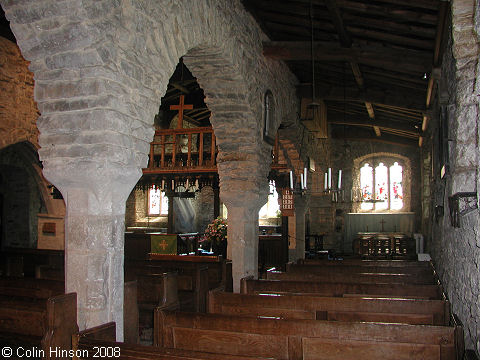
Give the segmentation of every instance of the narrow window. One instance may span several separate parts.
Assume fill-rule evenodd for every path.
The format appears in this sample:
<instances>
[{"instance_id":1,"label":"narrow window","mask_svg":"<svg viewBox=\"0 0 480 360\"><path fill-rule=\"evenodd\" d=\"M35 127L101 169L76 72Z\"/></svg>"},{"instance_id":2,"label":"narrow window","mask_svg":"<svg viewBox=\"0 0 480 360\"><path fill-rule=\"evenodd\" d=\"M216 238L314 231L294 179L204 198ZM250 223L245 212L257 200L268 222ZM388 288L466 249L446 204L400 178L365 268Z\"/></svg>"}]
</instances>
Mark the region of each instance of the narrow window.
<instances>
[{"instance_id":1,"label":"narrow window","mask_svg":"<svg viewBox=\"0 0 480 360\"><path fill-rule=\"evenodd\" d=\"M373 199L373 168L367 163L360 169L360 182L362 194L362 198L361 209L364 210L369 210L373 209L373 203L371 202Z\"/></svg>"},{"instance_id":2,"label":"narrow window","mask_svg":"<svg viewBox=\"0 0 480 360\"><path fill-rule=\"evenodd\" d=\"M168 197L158 188L153 186L149 189L148 198L149 202L148 213L150 215L168 215Z\"/></svg>"},{"instance_id":3,"label":"narrow window","mask_svg":"<svg viewBox=\"0 0 480 360\"><path fill-rule=\"evenodd\" d=\"M390 168L390 198L391 196L390 205L391 210L399 210L403 208L403 188L402 184L403 172L403 168L396 161Z\"/></svg>"},{"instance_id":4,"label":"narrow window","mask_svg":"<svg viewBox=\"0 0 480 360\"><path fill-rule=\"evenodd\" d=\"M388 209L388 190L389 192L388 183L388 169L383 163L379 163L379 164L375 169L375 193L376 207L375 205L376 210L381 210Z\"/></svg>"}]
</instances>

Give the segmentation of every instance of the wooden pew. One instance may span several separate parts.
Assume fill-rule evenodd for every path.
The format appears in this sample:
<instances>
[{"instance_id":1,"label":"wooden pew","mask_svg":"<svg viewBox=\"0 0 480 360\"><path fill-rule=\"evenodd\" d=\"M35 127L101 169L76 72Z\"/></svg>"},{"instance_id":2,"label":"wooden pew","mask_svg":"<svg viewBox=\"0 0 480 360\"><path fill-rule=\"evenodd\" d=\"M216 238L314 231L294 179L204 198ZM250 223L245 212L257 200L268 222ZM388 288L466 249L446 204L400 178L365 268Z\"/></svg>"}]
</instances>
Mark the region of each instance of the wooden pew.
<instances>
[{"instance_id":1,"label":"wooden pew","mask_svg":"<svg viewBox=\"0 0 480 360\"><path fill-rule=\"evenodd\" d=\"M50 359L49 354L49 349L54 348L71 349L71 343L72 335L78 332L76 301L76 293L70 293L43 299L23 298L17 297L13 299L8 299L4 298L0 299L0 337L5 344L11 341L15 344L26 346L36 346L40 345L44 351L47 359Z\"/></svg>"},{"instance_id":2,"label":"wooden pew","mask_svg":"<svg viewBox=\"0 0 480 360\"><path fill-rule=\"evenodd\" d=\"M208 313L231 315L275 317L290 319L310 319L340 321L362 321L379 322L434 325L448 325L450 320L450 303L446 300L392 299L362 298L343 298L311 296L300 296L292 294L258 295L228 293L212 289L209 293L208 302Z\"/></svg>"},{"instance_id":3,"label":"wooden pew","mask_svg":"<svg viewBox=\"0 0 480 360\"><path fill-rule=\"evenodd\" d=\"M108 324L85 330L72 336L73 350L75 355L72 359L79 360L88 360L100 355L104 359L121 359L129 360L133 359L156 360L249 360L262 359L257 357L225 355L208 352L192 351L187 351L176 349L162 349L157 347L141 345L135 345L118 342L115 342L115 323L106 323Z\"/></svg>"},{"instance_id":4,"label":"wooden pew","mask_svg":"<svg viewBox=\"0 0 480 360\"><path fill-rule=\"evenodd\" d=\"M341 359L345 360L380 359L392 360L433 359L462 359L463 349L456 336L457 327L451 326L439 326L330 321L314 320L273 319L214 314L191 313L156 310L155 317L154 345L169 349L208 351L222 354L266 357L278 359Z\"/></svg>"},{"instance_id":5,"label":"wooden pew","mask_svg":"<svg viewBox=\"0 0 480 360\"><path fill-rule=\"evenodd\" d=\"M64 250L58 250L36 249L24 248L7 248L0 251L0 273L2 276L29 277L34 277L36 267L40 265L51 265L49 266L59 267L63 266L64 260Z\"/></svg>"},{"instance_id":6,"label":"wooden pew","mask_svg":"<svg viewBox=\"0 0 480 360\"><path fill-rule=\"evenodd\" d=\"M23 304L28 300L32 304L41 304L50 298L58 296L64 295L65 291L65 285L64 281L49 280L29 278L22 278L0 277L0 301L5 300L17 301L19 304ZM125 281L124 286L124 315L125 341L137 343L139 330L138 326L139 320L137 302L137 281ZM75 309L76 307L76 296L75 298Z\"/></svg>"},{"instance_id":7,"label":"wooden pew","mask_svg":"<svg viewBox=\"0 0 480 360\"><path fill-rule=\"evenodd\" d=\"M374 264L366 265L358 264L360 265L348 264L327 265L324 263L314 263L308 262L306 263L288 263L286 266L286 272L295 271L304 271L308 272L312 271L320 273L336 272L339 273L376 273L397 274L399 273L416 275L424 277L433 277L436 273L433 266L407 266L403 267L397 266L387 266L383 265L379 266Z\"/></svg>"},{"instance_id":8,"label":"wooden pew","mask_svg":"<svg viewBox=\"0 0 480 360\"><path fill-rule=\"evenodd\" d=\"M4 277L0 277L0 295L16 296L47 299L56 295L60 295L65 293L65 286L63 281L28 278Z\"/></svg>"},{"instance_id":9,"label":"wooden pew","mask_svg":"<svg viewBox=\"0 0 480 360\"><path fill-rule=\"evenodd\" d=\"M393 297L443 300L444 297L443 290L440 285L423 285L401 284L366 284L344 283L328 283L317 281L264 280L256 280L251 277L241 279L241 293L249 294L268 293L303 293L334 297L360 297L368 295L370 297Z\"/></svg>"},{"instance_id":10,"label":"wooden pew","mask_svg":"<svg viewBox=\"0 0 480 360\"><path fill-rule=\"evenodd\" d=\"M140 274L136 276L136 280L137 286L135 295L136 303L138 306L138 310L139 324L141 328L153 328L153 311L158 306L164 306L168 308L175 309L179 308L179 304L177 278L177 272L164 272L157 274ZM125 336L125 342L132 342L127 340Z\"/></svg>"},{"instance_id":11,"label":"wooden pew","mask_svg":"<svg viewBox=\"0 0 480 360\"><path fill-rule=\"evenodd\" d=\"M387 267L403 267L401 268L409 267L428 268L432 267L431 262L424 261L404 260L368 260L356 258L346 258L342 260L311 259L299 259L296 263L306 265L312 264L313 265L336 266L352 265L359 266L364 266Z\"/></svg>"},{"instance_id":12,"label":"wooden pew","mask_svg":"<svg viewBox=\"0 0 480 360\"><path fill-rule=\"evenodd\" d=\"M302 265L298 267L292 267L289 272L267 271L267 279L272 280L316 281L321 281L327 283L337 283L341 282L345 283L372 284L410 284L427 285L438 284L438 280L436 280L434 276L428 276L422 277L418 275L414 274L398 273L394 274L390 273L346 273L331 271L323 273L319 271L316 271L314 267L306 270Z\"/></svg>"},{"instance_id":13,"label":"wooden pew","mask_svg":"<svg viewBox=\"0 0 480 360\"><path fill-rule=\"evenodd\" d=\"M37 265L35 271L35 278L40 279L44 279L55 280L64 281L65 277L65 273L64 268L63 266L47 265L41 264L43 265Z\"/></svg>"},{"instance_id":14,"label":"wooden pew","mask_svg":"<svg viewBox=\"0 0 480 360\"><path fill-rule=\"evenodd\" d=\"M202 264L193 263L193 266L188 263L185 267L184 264L177 265L168 263L162 263L157 261L153 262L149 260L140 261L129 261L125 263L125 278L136 278L140 276L154 274L160 274L166 272L178 272L177 278L178 296L181 308L187 310L206 312L206 297L209 289L208 280L208 267Z\"/></svg>"},{"instance_id":15,"label":"wooden pew","mask_svg":"<svg viewBox=\"0 0 480 360\"><path fill-rule=\"evenodd\" d=\"M221 256L195 256L191 255L187 256L173 255L167 255L151 253L149 256L150 261L155 265L178 267L185 268L194 267L198 264L206 265L208 269L209 289L213 289L222 286L229 292L233 288L231 270L231 260L225 259Z\"/></svg>"}]
</instances>

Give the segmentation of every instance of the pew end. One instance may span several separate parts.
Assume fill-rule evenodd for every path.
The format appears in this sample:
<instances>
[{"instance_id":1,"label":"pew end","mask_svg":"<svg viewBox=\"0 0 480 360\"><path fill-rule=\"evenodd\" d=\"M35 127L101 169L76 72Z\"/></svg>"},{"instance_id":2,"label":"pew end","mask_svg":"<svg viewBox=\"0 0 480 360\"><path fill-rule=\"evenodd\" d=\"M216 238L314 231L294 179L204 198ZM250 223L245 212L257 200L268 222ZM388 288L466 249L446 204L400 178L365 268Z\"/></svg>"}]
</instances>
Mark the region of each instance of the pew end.
<instances>
[{"instance_id":1,"label":"pew end","mask_svg":"<svg viewBox=\"0 0 480 360\"><path fill-rule=\"evenodd\" d=\"M77 296L76 292L52 297L47 300L47 323L48 329L41 342L42 348L46 350L46 359L50 359L49 350L55 348L68 349L72 349L72 335L78 332L77 315Z\"/></svg>"},{"instance_id":2,"label":"pew end","mask_svg":"<svg viewBox=\"0 0 480 360\"><path fill-rule=\"evenodd\" d=\"M79 345L82 339L94 340L99 341L105 341L116 342L116 322L110 322L105 324L104 324L91 328L78 332L74 333L71 338L72 348L74 355L72 358L74 360L80 360L76 355L79 349Z\"/></svg>"},{"instance_id":3,"label":"pew end","mask_svg":"<svg viewBox=\"0 0 480 360\"><path fill-rule=\"evenodd\" d=\"M249 293L248 289L248 285L249 281L254 280L254 276L252 275L240 279L240 292L241 294L245 294Z\"/></svg>"}]
</instances>

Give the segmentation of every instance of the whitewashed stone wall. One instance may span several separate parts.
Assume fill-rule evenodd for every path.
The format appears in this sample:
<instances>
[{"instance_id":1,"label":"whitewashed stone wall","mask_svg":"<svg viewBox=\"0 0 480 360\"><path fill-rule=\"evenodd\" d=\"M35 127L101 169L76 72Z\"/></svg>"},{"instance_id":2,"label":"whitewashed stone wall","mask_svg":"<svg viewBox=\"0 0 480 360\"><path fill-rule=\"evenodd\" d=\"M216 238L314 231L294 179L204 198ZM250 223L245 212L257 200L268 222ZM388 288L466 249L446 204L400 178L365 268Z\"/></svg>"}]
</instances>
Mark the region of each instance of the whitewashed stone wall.
<instances>
[{"instance_id":1,"label":"whitewashed stone wall","mask_svg":"<svg viewBox=\"0 0 480 360\"><path fill-rule=\"evenodd\" d=\"M110 321L116 321L118 338L122 340L123 272L123 238L125 201L147 163L149 144L153 137L153 120L170 77L181 56L204 90L219 148L218 164L222 199L234 219L229 221L230 253L233 257L233 273L235 281L245 274L256 274L258 210L267 198L270 149L261 139L263 95L268 88L273 92L276 104L277 122L296 122L294 79L282 63L267 60L263 57L261 40L266 40L251 16L246 13L239 0L194 1L104 0L91 2L44 0L0 0L23 55L31 63L30 68L35 77L35 97L41 115L37 123L40 133L40 156L44 166L44 175L61 190L67 205L66 233L67 251L66 290L78 292L79 325L81 329Z\"/></svg>"},{"instance_id":2,"label":"whitewashed stone wall","mask_svg":"<svg viewBox=\"0 0 480 360\"><path fill-rule=\"evenodd\" d=\"M448 197L458 192L472 191L478 193L479 152L478 145L478 102L480 74L479 69L479 32L480 28L478 2L473 0L455 0L451 2L452 12L452 26L449 35L447 50L443 58L442 73L439 89L440 96L439 103L447 106L449 121L449 142L450 172L444 181L435 173L435 192L437 202L443 197L445 202L433 204L445 206L445 214L437 223L432 219L434 224L431 248L433 259L453 308L453 312L457 314L464 325L466 348L480 350L480 251L479 212L476 210L461 218L461 228L453 228L450 223Z\"/></svg>"}]
</instances>

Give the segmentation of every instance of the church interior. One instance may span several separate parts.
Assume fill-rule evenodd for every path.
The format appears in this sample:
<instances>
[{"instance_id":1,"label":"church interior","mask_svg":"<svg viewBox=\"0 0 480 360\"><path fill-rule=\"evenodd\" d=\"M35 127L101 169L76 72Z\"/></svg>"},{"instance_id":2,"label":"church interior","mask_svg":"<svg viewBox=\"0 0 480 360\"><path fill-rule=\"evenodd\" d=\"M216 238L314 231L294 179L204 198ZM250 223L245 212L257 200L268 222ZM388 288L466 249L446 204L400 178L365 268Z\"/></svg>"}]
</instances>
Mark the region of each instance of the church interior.
<instances>
[{"instance_id":1,"label":"church interior","mask_svg":"<svg viewBox=\"0 0 480 360\"><path fill-rule=\"evenodd\" d=\"M89 359L96 348L104 358L173 359L479 359L480 349L480 217L478 202L479 164L480 2L471 0L185 0L171 1L103 0L92 2L42 0L0 1L0 345L3 357Z\"/></svg>"}]
</instances>

